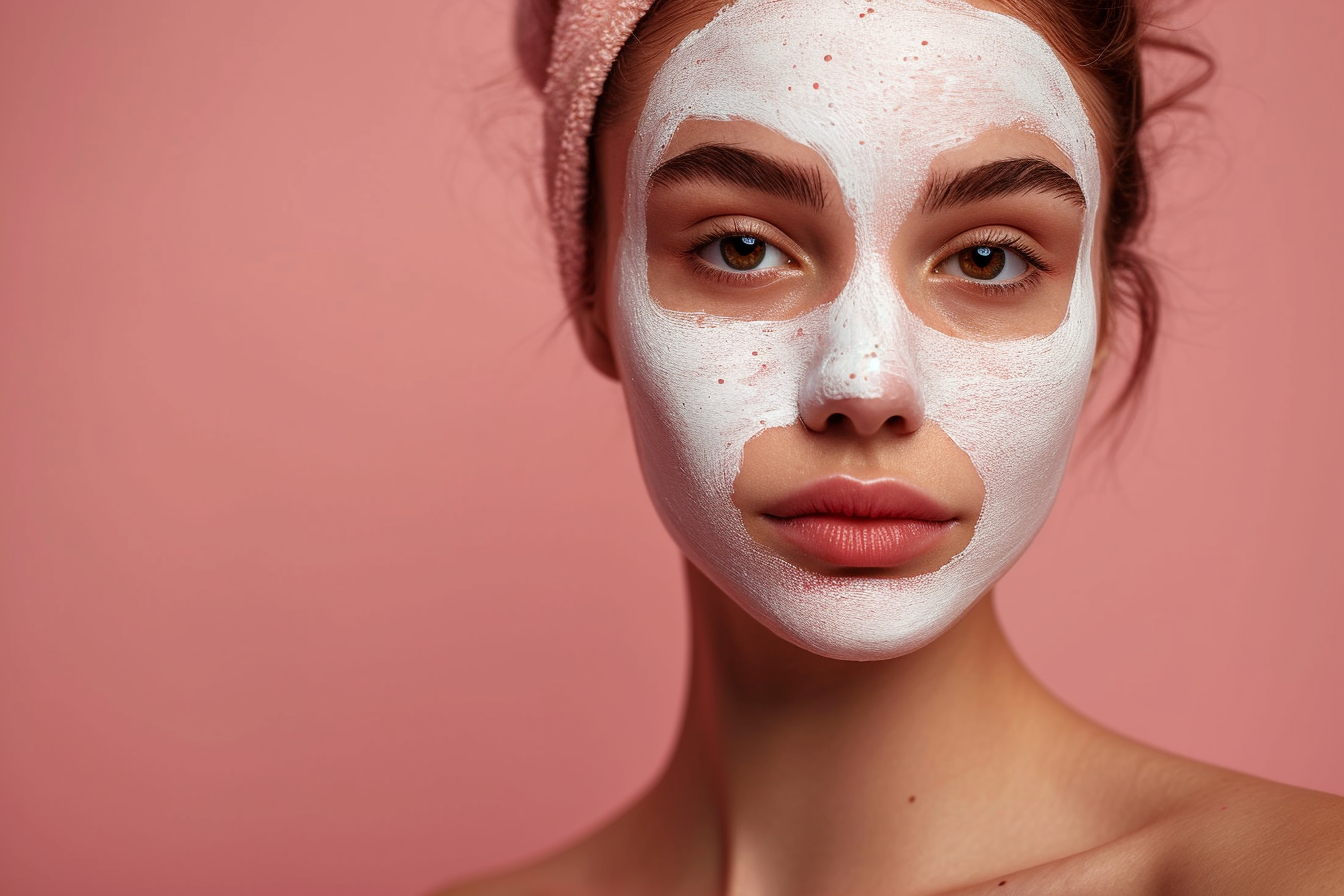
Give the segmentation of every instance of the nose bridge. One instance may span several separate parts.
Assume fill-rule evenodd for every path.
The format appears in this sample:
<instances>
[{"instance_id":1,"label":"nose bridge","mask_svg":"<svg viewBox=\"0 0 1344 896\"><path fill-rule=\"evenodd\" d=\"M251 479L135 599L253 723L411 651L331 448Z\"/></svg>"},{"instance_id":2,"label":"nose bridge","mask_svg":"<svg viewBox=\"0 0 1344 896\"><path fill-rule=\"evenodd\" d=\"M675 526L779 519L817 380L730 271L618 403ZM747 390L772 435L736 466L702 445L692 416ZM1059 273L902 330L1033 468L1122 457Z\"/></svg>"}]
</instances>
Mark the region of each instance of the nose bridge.
<instances>
[{"instance_id":1,"label":"nose bridge","mask_svg":"<svg viewBox=\"0 0 1344 896\"><path fill-rule=\"evenodd\" d=\"M883 258L858 258L850 281L832 305L829 321L803 382L799 405L803 423L818 433L845 419L862 435L873 435L891 423L898 432L912 432L923 423L924 400L911 349L908 315Z\"/></svg>"}]
</instances>

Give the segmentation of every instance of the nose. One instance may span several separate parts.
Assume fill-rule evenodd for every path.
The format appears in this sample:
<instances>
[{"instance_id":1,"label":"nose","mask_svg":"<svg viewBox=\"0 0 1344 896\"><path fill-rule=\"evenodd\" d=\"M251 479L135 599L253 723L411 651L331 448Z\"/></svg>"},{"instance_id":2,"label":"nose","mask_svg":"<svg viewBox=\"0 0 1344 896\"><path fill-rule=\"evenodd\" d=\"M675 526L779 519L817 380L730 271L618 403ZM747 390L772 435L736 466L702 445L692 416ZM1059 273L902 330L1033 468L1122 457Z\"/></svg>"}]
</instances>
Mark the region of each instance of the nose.
<instances>
[{"instance_id":1,"label":"nose","mask_svg":"<svg viewBox=\"0 0 1344 896\"><path fill-rule=\"evenodd\" d=\"M924 423L925 402L909 339L909 324L902 318L903 303L888 272L879 264L864 264L861 258L851 279L833 305L826 330L801 384L798 407L803 425L816 433L846 427L865 438L881 433L908 434L917 431Z\"/></svg>"},{"instance_id":2,"label":"nose","mask_svg":"<svg viewBox=\"0 0 1344 896\"><path fill-rule=\"evenodd\" d=\"M809 373L800 405L800 417L808 429L818 433L849 426L860 436L869 437L885 431L895 434L910 434L919 429L924 419L924 401L914 378L892 364L863 364L856 370L839 358L831 357ZM882 359L869 357L858 360L877 361Z\"/></svg>"}]
</instances>

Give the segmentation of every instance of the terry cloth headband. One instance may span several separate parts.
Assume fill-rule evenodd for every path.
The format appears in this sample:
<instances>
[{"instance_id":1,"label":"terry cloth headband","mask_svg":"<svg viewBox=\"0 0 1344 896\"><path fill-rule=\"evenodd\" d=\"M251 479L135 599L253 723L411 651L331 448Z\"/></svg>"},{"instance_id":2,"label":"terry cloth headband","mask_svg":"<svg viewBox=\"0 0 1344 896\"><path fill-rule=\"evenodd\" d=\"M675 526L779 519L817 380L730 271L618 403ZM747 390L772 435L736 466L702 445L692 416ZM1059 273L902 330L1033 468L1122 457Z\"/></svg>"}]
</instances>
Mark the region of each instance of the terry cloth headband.
<instances>
[{"instance_id":1,"label":"terry cloth headband","mask_svg":"<svg viewBox=\"0 0 1344 896\"><path fill-rule=\"evenodd\" d=\"M527 74L542 91L544 106L544 133L546 172L551 220L556 239L563 290L567 303L581 302L588 256L585 216L589 190L589 142L596 106L616 57L654 0L525 0L518 6L517 48Z\"/></svg>"}]
</instances>

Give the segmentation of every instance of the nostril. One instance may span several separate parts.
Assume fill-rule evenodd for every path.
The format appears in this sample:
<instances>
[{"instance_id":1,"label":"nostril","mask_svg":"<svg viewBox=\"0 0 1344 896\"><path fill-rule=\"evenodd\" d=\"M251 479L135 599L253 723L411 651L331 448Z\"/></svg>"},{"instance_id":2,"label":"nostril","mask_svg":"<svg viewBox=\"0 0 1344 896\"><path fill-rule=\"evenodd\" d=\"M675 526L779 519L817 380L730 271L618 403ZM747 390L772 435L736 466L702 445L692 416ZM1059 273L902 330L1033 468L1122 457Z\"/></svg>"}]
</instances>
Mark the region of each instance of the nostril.
<instances>
[{"instance_id":1,"label":"nostril","mask_svg":"<svg viewBox=\"0 0 1344 896\"><path fill-rule=\"evenodd\" d=\"M924 420L922 399L916 386L903 376L883 376L880 389L870 391L866 388L847 394L848 390L831 389L834 384L825 381L823 367L812 370L800 393L799 413L802 423L813 432L851 432L862 437L871 437L880 433L907 434L918 430Z\"/></svg>"},{"instance_id":2,"label":"nostril","mask_svg":"<svg viewBox=\"0 0 1344 896\"><path fill-rule=\"evenodd\" d=\"M848 412L832 412L823 419L819 428L814 427L817 432L843 429L848 426L863 434L873 435L884 429L889 429L904 433L910 426L911 418L906 415L891 415L885 418L864 415L862 407L857 407Z\"/></svg>"}]
</instances>

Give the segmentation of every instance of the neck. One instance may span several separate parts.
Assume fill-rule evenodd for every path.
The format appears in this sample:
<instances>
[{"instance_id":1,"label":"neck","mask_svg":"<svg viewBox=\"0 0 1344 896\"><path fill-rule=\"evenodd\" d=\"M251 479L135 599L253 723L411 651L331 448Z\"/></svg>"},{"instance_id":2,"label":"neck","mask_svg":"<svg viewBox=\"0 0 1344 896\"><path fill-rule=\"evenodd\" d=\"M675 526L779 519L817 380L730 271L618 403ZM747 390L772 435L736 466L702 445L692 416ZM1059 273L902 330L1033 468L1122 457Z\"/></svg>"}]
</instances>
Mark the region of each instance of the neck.
<instances>
[{"instance_id":1,"label":"neck","mask_svg":"<svg viewBox=\"0 0 1344 896\"><path fill-rule=\"evenodd\" d=\"M1061 799L1049 786L1060 774L1059 745L1079 732L1079 721L1045 692L1025 670L1008 645L988 594L938 640L906 656L879 662L837 661L814 655L775 636L750 617L697 570L688 566L693 626L692 675L683 730L668 771L651 796L665 819L676 817L702 875L717 878L714 888L730 894L852 892L902 883L898 890L987 878L1022 856L1011 835L1019 815L1042 843L1036 819L1045 802Z\"/></svg>"}]
</instances>

